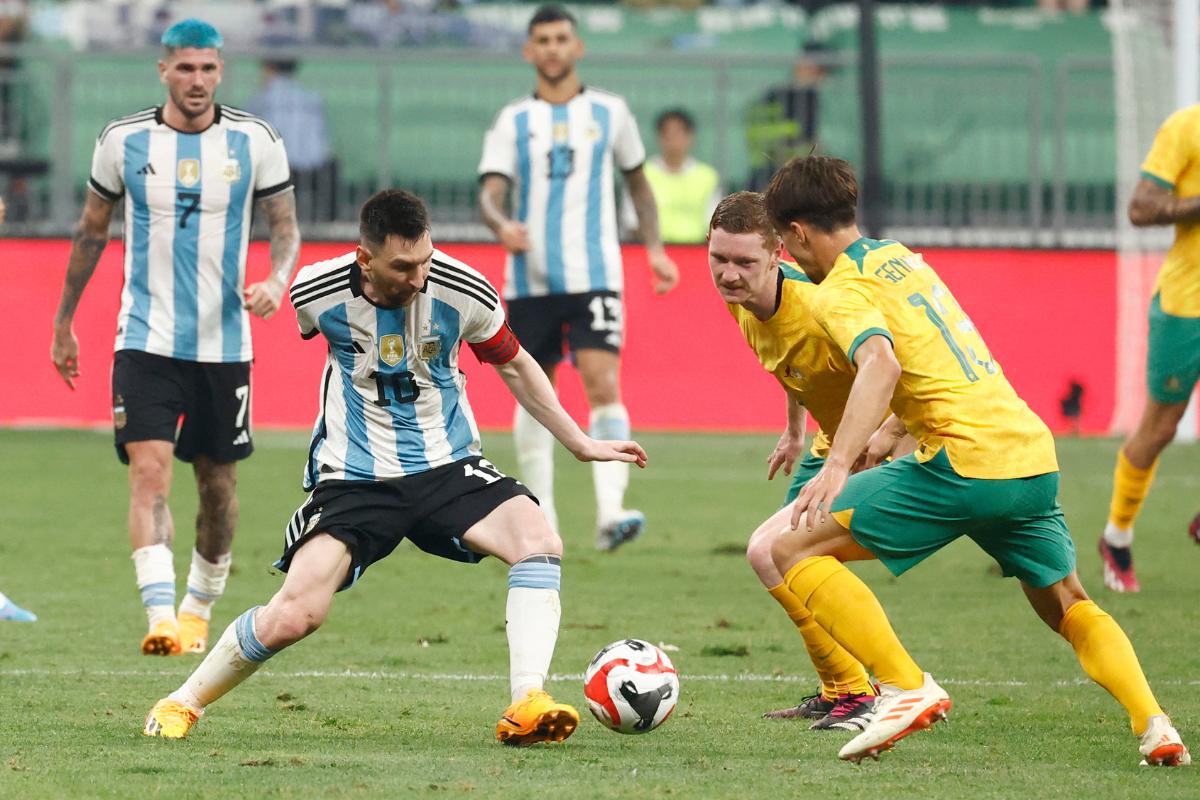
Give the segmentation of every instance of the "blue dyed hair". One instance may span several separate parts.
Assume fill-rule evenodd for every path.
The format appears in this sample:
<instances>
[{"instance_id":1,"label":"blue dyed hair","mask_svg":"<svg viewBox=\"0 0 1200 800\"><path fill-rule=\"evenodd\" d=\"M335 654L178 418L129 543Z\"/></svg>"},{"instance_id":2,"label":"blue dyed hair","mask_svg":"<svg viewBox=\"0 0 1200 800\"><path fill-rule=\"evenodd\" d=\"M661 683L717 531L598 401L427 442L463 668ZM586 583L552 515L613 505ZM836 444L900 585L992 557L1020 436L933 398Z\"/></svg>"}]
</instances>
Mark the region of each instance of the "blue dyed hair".
<instances>
[{"instance_id":1,"label":"blue dyed hair","mask_svg":"<svg viewBox=\"0 0 1200 800\"><path fill-rule=\"evenodd\" d=\"M212 48L219 49L223 47L223 38L219 31L210 23L194 18L189 18L175 23L165 31L161 39L162 47L172 50L183 48L192 48L203 49Z\"/></svg>"}]
</instances>

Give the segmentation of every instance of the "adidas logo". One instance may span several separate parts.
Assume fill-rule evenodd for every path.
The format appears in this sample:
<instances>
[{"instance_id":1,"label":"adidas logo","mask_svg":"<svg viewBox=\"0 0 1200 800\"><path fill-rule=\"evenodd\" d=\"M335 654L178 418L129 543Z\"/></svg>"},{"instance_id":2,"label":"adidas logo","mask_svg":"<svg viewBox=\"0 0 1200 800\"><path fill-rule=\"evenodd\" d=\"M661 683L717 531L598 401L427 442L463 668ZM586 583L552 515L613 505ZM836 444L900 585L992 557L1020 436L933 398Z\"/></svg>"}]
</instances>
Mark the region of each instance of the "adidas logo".
<instances>
[{"instance_id":1,"label":"adidas logo","mask_svg":"<svg viewBox=\"0 0 1200 800\"><path fill-rule=\"evenodd\" d=\"M141 175L156 175L156 172L151 163L148 163L138 170L136 174Z\"/></svg>"},{"instance_id":2,"label":"adidas logo","mask_svg":"<svg viewBox=\"0 0 1200 800\"><path fill-rule=\"evenodd\" d=\"M232 446L245 445L250 443L250 438L247 430L242 430L239 434L232 442Z\"/></svg>"}]
</instances>

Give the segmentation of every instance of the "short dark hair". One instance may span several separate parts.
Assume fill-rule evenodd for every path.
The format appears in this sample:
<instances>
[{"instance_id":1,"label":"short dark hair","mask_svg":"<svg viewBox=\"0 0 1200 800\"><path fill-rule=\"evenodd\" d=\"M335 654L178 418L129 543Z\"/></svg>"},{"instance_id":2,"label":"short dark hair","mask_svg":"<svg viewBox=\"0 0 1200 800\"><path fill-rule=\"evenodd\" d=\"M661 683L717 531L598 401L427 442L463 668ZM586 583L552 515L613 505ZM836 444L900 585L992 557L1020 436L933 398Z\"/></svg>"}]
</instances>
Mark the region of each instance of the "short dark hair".
<instances>
[{"instance_id":1,"label":"short dark hair","mask_svg":"<svg viewBox=\"0 0 1200 800\"><path fill-rule=\"evenodd\" d=\"M534 27L538 25L562 21L568 21L573 28L577 28L576 17L559 4L552 3L542 5L536 9L528 25L527 33L532 34Z\"/></svg>"},{"instance_id":2,"label":"short dark hair","mask_svg":"<svg viewBox=\"0 0 1200 800\"><path fill-rule=\"evenodd\" d=\"M421 199L408 191L397 189L387 189L378 192L365 202L360 213L359 232L363 242L379 245L385 242L388 236L394 235L411 242L418 240L430 227L427 209Z\"/></svg>"},{"instance_id":3,"label":"short dark hair","mask_svg":"<svg viewBox=\"0 0 1200 800\"><path fill-rule=\"evenodd\" d=\"M844 160L832 156L795 156L774 174L764 194L767 212L776 228L781 230L793 222L802 220L825 232L831 232L855 223L857 213L858 187L853 168Z\"/></svg>"},{"instance_id":4,"label":"short dark hair","mask_svg":"<svg viewBox=\"0 0 1200 800\"><path fill-rule=\"evenodd\" d=\"M758 233L762 236L764 248L774 253L779 243L778 235L771 219L767 213L763 194L751 191L739 191L722 198L714 211L709 224L709 232L720 229L733 234Z\"/></svg>"},{"instance_id":5,"label":"short dark hair","mask_svg":"<svg viewBox=\"0 0 1200 800\"><path fill-rule=\"evenodd\" d=\"M682 108L671 108L663 111L656 117L655 126L656 131L661 132L663 127L668 121L675 120L681 124L690 132L694 132L695 128L695 121L692 115L686 110Z\"/></svg>"},{"instance_id":6,"label":"short dark hair","mask_svg":"<svg viewBox=\"0 0 1200 800\"><path fill-rule=\"evenodd\" d=\"M291 75L295 73L298 67L298 60L290 58L268 58L262 62L263 66L283 75Z\"/></svg>"}]
</instances>

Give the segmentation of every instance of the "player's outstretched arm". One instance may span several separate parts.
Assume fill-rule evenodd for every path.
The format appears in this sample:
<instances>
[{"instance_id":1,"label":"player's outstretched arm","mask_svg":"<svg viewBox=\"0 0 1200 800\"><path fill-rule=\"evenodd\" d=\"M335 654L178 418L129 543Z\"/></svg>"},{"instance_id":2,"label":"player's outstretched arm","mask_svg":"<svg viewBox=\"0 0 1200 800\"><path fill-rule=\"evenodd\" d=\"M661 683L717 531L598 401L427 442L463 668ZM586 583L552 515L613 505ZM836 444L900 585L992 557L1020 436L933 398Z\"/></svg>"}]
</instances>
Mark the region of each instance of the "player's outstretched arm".
<instances>
[{"instance_id":1,"label":"player's outstretched arm","mask_svg":"<svg viewBox=\"0 0 1200 800\"><path fill-rule=\"evenodd\" d=\"M667 254L661 242L656 202L649 181L645 178L644 169L640 166L624 174L625 182L638 217L639 232L647 251L648 262L655 276L654 291L658 294L665 294L675 287L679 280L678 268Z\"/></svg>"},{"instance_id":2,"label":"player's outstretched arm","mask_svg":"<svg viewBox=\"0 0 1200 800\"><path fill-rule=\"evenodd\" d=\"M301 239L297 218L294 191L288 190L259 201L258 210L267 217L270 244L271 272L266 280L247 286L244 295L244 307L251 313L267 320L278 310L298 261Z\"/></svg>"},{"instance_id":3,"label":"player's outstretched arm","mask_svg":"<svg viewBox=\"0 0 1200 800\"><path fill-rule=\"evenodd\" d=\"M511 186L508 178L495 172L483 177L479 198L479 206L481 217L485 223L496 235L500 243L511 253L521 253L530 250L527 225L508 217L506 210L507 200Z\"/></svg>"},{"instance_id":4,"label":"player's outstretched arm","mask_svg":"<svg viewBox=\"0 0 1200 800\"><path fill-rule=\"evenodd\" d=\"M64 285L54 320L51 356L56 369L70 388L75 389L74 380L79 377L79 345L72 328L73 318L84 289L92 276L108 240L109 227L115 203L101 197L93 191L87 191L81 217L73 238Z\"/></svg>"},{"instance_id":5,"label":"player's outstretched arm","mask_svg":"<svg viewBox=\"0 0 1200 800\"><path fill-rule=\"evenodd\" d=\"M623 461L645 467L647 459L645 451L635 441L595 440L586 435L562 407L553 388L542 369L528 352L521 348L513 359L503 364L493 365L519 404L549 431L580 461Z\"/></svg>"},{"instance_id":6,"label":"player's outstretched arm","mask_svg":"<svg viewBox=\"0 0 1200 800\"><path fill-rule=\"evenodd\" d=\"M855 352L854 359L857 372L841 421L825 463L819 472L804 488L793 505L791 527L796 530L803 523L808 530L828 516L832 503L844 488L852 467L865 447L886 412L901 371L890 341L881 334L868 337Z\"/></svg>"},{"instance_id":7,"label":"player's outstretched arm","mask_svg":"<svg viewBox=\"0 0 1200 800\"><path fill-rule=\"evenodd\" d=\"M797 396L791 391L787 389L787 426L768 459L768 480L772 480L781 467L785 475L790 475L796 461L802 457L804 446L804 434L807 412Z\"/></svg>"},{"instance_id":8,"label":"player's outstretched arm","mask_svg":"<svg viewBox=\"0 0 1200 800\"><path fill-rule=\"evenodd\" d=\"M1144 177L1137 184L1128 209L1128 216L1134 226L1142 227L1174 224L1180 222L1192 222L1200 219L1200 196L1188 197L1177 197L1173 190Z\"/></svg>"}]
</instances>

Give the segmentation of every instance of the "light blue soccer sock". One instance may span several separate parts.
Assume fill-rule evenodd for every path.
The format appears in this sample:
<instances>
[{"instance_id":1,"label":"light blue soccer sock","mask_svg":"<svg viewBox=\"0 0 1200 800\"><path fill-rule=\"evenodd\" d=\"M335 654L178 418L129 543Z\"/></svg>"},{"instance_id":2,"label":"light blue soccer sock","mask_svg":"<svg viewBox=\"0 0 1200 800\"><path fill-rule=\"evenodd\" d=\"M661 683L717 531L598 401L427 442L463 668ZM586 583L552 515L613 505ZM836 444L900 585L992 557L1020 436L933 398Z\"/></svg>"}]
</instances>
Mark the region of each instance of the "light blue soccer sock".
<instances>
[{"instance_id":1,"label":"light blue soccer sock","mask_svg":"<svg viewBox=\"0 0 1200 800\"><path fill-rule=\"evenodd\" d=\"M506 608L506 627L510 653L510 685L513 702L525 697L530 689L543 689L556 643L561 615L560 597L561 571L560 556L538 553L521 560L510 568L508 582L509 587Z\"/></svg>"},{"instance_id":2,"label":"light blue soccer sock","mask_svg":"<svg viewBox=\"0 0 1200 800\"><path fill-rule=\"evenodd\" d=\"M231 690L256 671L263 663L277 652L263 645L256 635L255 626L255 614L260 605L246 611L227 627L220 638L199 666L181 687L170 695L171 699L182 702L199 711Z\"/></svg>"},{"instance_id":3,"label":"light blue soccer sock","mask_svg":"<svg viewBox=\"0 0 1200 800\"><path fill-rule=\"evenodd\" d=\"M172 550L164 544L155 544L134 550L131 557L134 562L137 582L150 627L162 621L175 619L175 577Z\"/></svg>"},{"instance_id":4,"label":"light blue soccer sock","mask_svg":"<svg viewBox=\"0 0 1200 800\"><path fill-rule=\"evenodd\" d=\"M593 476L597 505L597 522L600 527L614 521L624 511L624 496L628 484L630 471L629 464L622 462L593 462ZM590 419L590 434L594 439L625 440L630 439L630 424L628 412L623 404L615 403L592 408Z\"/></svg>"}]
</instances>

